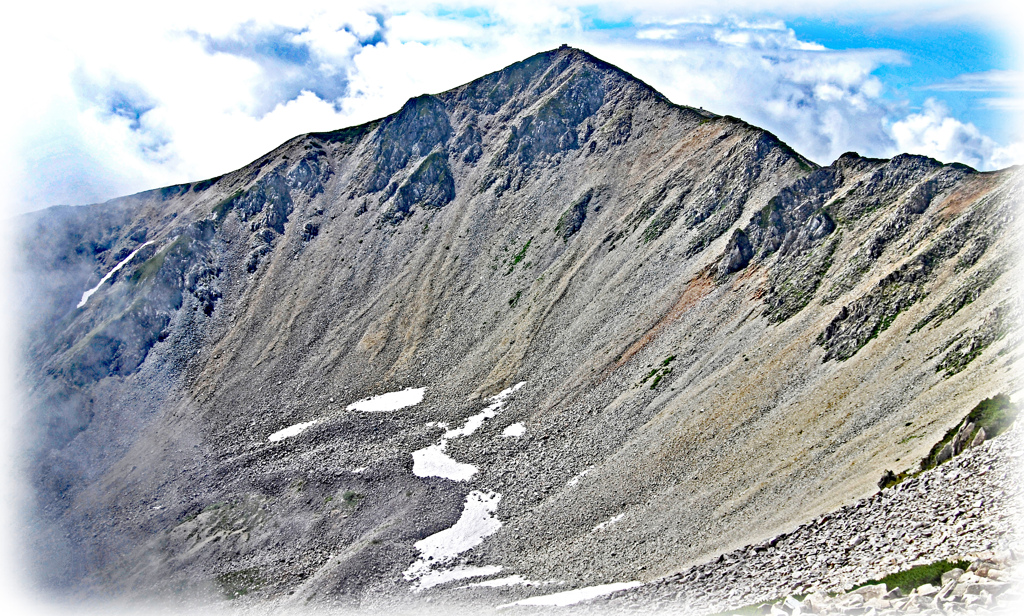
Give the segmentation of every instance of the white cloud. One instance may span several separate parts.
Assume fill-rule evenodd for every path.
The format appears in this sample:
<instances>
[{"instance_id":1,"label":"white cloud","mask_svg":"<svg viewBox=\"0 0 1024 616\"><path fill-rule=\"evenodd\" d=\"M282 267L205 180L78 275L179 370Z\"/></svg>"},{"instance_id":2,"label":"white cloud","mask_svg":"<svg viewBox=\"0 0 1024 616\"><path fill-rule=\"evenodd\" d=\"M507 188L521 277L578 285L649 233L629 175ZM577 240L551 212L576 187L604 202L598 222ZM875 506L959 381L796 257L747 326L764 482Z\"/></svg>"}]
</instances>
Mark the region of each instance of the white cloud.
<instances>
[{"instance_id":1,"label":"white cloud","mask_svg":"<svg viewBox=\"0 0 1024 616\"><path fill-rule=\"evenodd\" d=\"M667 28L649 28L637 31L636 36L638 39L657 40L665 40L675 38L678 33L677 29Z\"/></svg>"},{"instance_id":2,"label":"white cloud","mask_svg":"<svg viewBox=\"0 0 1024 616\"><path fill-rule=\"evenodd\" d=\"M992 70L982 72L961 74L952 79L947 80L930 85L926 89L941 91L995 91L1020 90L1024 82L1024 72L1011 70Z\"/></svg>"},{"instance_id":3,"label":"white cloud","mask_svg":"<svg viewBox=\"0 0 1024 616\"><path fill-rule=\"evenodd\" d=\"M751 18L781 10L770 2L707 2L680 7L677 3L641 0L629 6L560 0L525 4L453 2L446 8L406 0L387 4L322 2L227 4L189 1L141 10L135 3L74 4L59 12L31 5L17 6L9 23L46 24L46 28L25 28L0 41L0 54L22 60L5 65L6 100L0 132L4 212L24 211L59 202L86 203L156 186L208 177L239 167L298 133L348 126L392 113L410 96L447 89L563 42L580 46L644 79L676 102L737 116L770 130L811 158L826 163L848 149L876 155L892 152L898 145L891 128L915 124L872 72L884 65L903 61L899 55L883 50L832 50L798 38L781 17ZM936 89L994 87L1008 80L1007 72L991 71L936 84ZM967 148L986 167L996 166L999 145ZM992 109L1018 108L1019 96L999 96L982 101ZM595 10L608 22L625 21L619 30L587 29ZM921 138L916 144L939 143Z\"/></svg>"},{"instance_id":4,"label":"white cloud","mask_svg":"<svg viewBox=\"0 0 1024 616\"><path fill-rule=\"evenodd\" d=\"M994 98L986 98L979 101L987 108L996 109L1006 111L1024 111L1024 98L1002 97L996 97Z\"/></svg>"},{"instance_id":5,"label":"white cloud","mask_svg":"<svg viewBox=\"0 0 1024 616\"><path fill-rule=\"evenodd\" d=\"M593 48L594 53L608 59L655 86L673 101L735 116L771 130L802 153L825 164L849 149L871 154L889 150L893 141L880 120L892 114L894 104L883 97L884 87L873 71L883 64L904 61L899 54L883 50L830 51L798 39L792 30L773 23L745 24L724 20L710 24L702 23L677 26L681 34L673 41L629 45L615 41Z\"/></svg>"},{"instance_id":6,"label":"white cloud","mask_svg":"<svg viewBox=\"0 0 1024 616\"><path fill-rule=\"evenodd\" d=\"M939 101L928 99L920 113L911 114L893 124L890 129L896 144L896 151L931 156L943 162L962 162L982 169L1001 168L1015 164L1024 163L1024 143L1016 143L1003 147L983 134L973 124L961 122L950 116L947 108Z\"/></svg>"}]
</instances>

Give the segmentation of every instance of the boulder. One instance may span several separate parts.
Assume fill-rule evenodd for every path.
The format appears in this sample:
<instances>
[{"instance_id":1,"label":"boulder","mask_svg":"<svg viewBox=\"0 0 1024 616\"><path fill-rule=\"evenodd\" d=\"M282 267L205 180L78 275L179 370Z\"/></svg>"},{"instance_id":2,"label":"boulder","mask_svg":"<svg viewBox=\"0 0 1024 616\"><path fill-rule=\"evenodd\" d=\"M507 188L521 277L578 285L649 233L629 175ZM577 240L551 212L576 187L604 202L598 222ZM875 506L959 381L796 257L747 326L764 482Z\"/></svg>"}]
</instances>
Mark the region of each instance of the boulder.
<instances>
[{"instance_id":1,"label":"boulder","mask_svg":"<svg viewBox=\"0 0 1024 616\"><path fill-rule=\"evenodd\" d=\"M860 594L865 600L876 599L882 599L887 594L888 590L885 584L875 584L861 587L851 591L851 594Z\"/></svg>"},{"instance_id":2,"label":"boulder","mask_svg":"<svg viewBox=\"0 0 1024 616\"><path fill-rule=\"evenodd\" d=\"M954 581L958 580L964 574L964 570L959 568L955 568L942 574L941 578L942 586L945 587L950 581Z\"/></svg>"},{"instance_id":3,"label":"boulder","mask_svg":"<svg viewBox=\"0 0 1024 616\"><path fill-rule=\"evenodd\" d=\"M873 598L865 601L864 606L870 608L878 610L886 610L891 608L891 602L887 600L879 598Z\"/></svg>"},{"instance_id":4,"label":"boulder","mask_svg":"<svg viewBox=\"0 0 1024 616\"><path fill-rule=\"evenodd\" d=\"M952 451L953 455L957 455L967 448L969 439L974 429L975 425L973 422L968 422L960 428L953 439L952 444Z\"/></svg>"},{"instance_id":5,"label":"boulder","mask_svg":"<svg viewBox=\"0 0 1024 616\"><path fill-rule=\"evenodd\" d=\"M804 601L805 610L812 613L819 614L827 613L830 600L826 594L816 591L806 597Z\"/></svg>"},{"instance_id":6,"label":"boulder","mask_svg":"<svg viewBox=\"0 0 1024 616\"><path fill-rule=\"evenodd\" d=\"M783 607L789 610L794 613L801 610L803 607L803 603L799 600L792 596L787 596L782 603Z\"/></svg>"}]
</instances>

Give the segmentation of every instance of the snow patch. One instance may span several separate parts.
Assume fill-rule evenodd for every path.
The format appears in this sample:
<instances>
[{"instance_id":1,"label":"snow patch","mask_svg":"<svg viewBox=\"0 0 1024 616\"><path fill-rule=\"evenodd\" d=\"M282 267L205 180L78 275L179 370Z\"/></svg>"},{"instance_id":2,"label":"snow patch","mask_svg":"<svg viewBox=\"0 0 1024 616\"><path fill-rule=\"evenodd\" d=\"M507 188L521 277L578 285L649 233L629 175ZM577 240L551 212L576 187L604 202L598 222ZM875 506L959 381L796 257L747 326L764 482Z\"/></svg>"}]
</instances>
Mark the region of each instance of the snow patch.
<instances>
[{"instance_id":1,"label":"snow patch","mask_svg":"<svg viewBox=\"0 0 1024 616\"><path fill-rule=\"evenodd\" d=\"M435 570L435 567L441 567L452 561L456 556L478 545L488 536L499 530L502 524L494 515L501 497L497 492L474 490L467 495L461 517L455 525L425 538L413 544L420 553L419 557L403 574L406 580L419 582L413 585L413 590L418 591L430 586L424 586L425 580L436 580L445 570ZM489 567L461 567L462 572L479 571ZM457 567L446 571L453 574L461 568ZM442 583L445 579L430 585ZM461 579L456 576L449 579ZM493 575L496 571L486 575Z\"/></svg>"},{"instance_id":2,"label":"snow patch","mask_svg":"<svg viewBox=\"0 0 1024 616\"><path fill-rule=\"evenodd\" d=\"M486 419L493 418L509 396L523 386L526 382L520 382L508 388L489 398L491 404L485 408L479 413L468 418L466 420L461 428L453 430L448 430L442 437L446 439L457 438L471 435L480 428ZM436 425L445 425L439 423Z\"/></svg>"},{"instance_id":3,"label":"snow patch","mask_svg":"<svg viewBox=\"0 0 1024 616\"><path fill-rule=\"evenodd\" d=\"M585 476L595 467L591 466L586 469L577 475L572 478L567 482L566 487L569 488L576 486L584 476Z\"/></svg>"},{"instance_id":4,"label":"snow patch","mask_svg":"<svg viewBox=\"0 0 1024 616\"><path fill-rule=\"evenodd\" d=\"M283 429L271 434L268 438L269 442L274 442L298 435L299 434L318 422L318 420L312 420L312 421L296 424Z\"/></svg>"},{"instance_id":5,"label":"snow patch","mask_svg":"<svg viewBox=\"0 0 1024 616\"><path fill-rule=\"evenodd\" d=\"M627 582L606 584L534 597L498 606L499 609L518 605L531 606L568 606L624 590L638 587L644 584L638 581Z\"/></svg>"},{"instance_id":6,"label":"snow patch","mask_svg":"<svg viewBox=\"0 0 1024 616\"><path fill-rule=\"evenodd\" d=\"M607 527L612 525L618 522L624 517L624 513L621 513L597 525L593 528L591 532L599 532Z\"/></svg>"},{"instance_id":7,"label":"snow patch","mask_svg":"<svg viewBox=\"0 0 1024 616\"><path fill-rule=\"evenodd\" d=\"M440 477L456 481L466 481L479 471L474 465L458 462L443 452L448 442L443 438L440 443L413 452L413 473L420 477Z\"/></svg>"},{"instance_id":8,"label":"snow patch","mask_svg":"<svg viewBox=\"0 0 1024 616\"><path fill-rule=\"evenodd\" d=\"M528 580L517 574L502 578L472 583L459 588L482 587L503 587L519 585L528 586L543 586L553 584L560 584L563 582L539 582Z\"/></svg>"},{"instance_id":9,"label":"snow patch","mask_svg":"<svg viewBox=\"0 0 1024 616\"><path fill-rule=\"evenodd\" d=\"M513 393L519 390L523 386L525 385L525 381L516 384L506 389L491 397L490 400L493 402L498 402L502 403Z\"/></svg>"},{"instance_id":10,"label":"snow patch","mask_svg":"<svg viewBox=\"0 0 1024 616\"><path fill-rule=\"evenodd\" d=\"M421 590L426 589L448 582L476 577L486 577L494 575L498 573L502 570L501 566L492 565L490 566L476 567L472 566L459 566L449 570L432 571L422 576L419 581L417 589Z\"/></svg>"},{"instance_id":11,"label":"snow patch","mask_svg":"<svg viewBox=\"0 0 1024 616\"><path fill-rule=\"evenodd\" d=\"M467 418L460 428L450 429L446 423L433 421L426 424L428 428L439 427L446 430L437 444L413 452L413 472L417 477L440 477L456 481L465 481L471 478L478 470L474 465L457 462L445 453L447 442L452 439L470 436L478 430L486 420L494 417L510 395L522 387L526 382L520 382L489 398L490 404L480 412Z\"/></svg>"},{"instance_id":12,"label":"snow patch","mask_svg":"<svg viewBox=\"0 0 1024 616\"><path fill-rule=\"evenodd\" d=\"M367 412L384 412L397 410L418 404L423 400L426 387L420 388L408 388L400 391L387 393L360 400L347 406L345 410L353 410Z\"/></svg>"},{"instance_id":13,"label":"snow patch","mask_svg":"<svg viewBox=\"0 0 1024 616\"><path fill-rule=\"evenodd\" d=\"M526 433L526 429L523 423L515 423L508 426L503 430L502 435L504 437L519 437Z\"/></svg>"},{"instance_id":14,"label":"snow patch","mask_svg":"<svg viewBox=\"0 0 1024 616\"><path fill-rule=\"evenodd\" d=\"M466 420L461 428L446 431L442 438L447 439L458 438L471 435L480 428L486 419L493 418L496 414L497 410L501 405L500 401L485 408L481 412L466 419Z\"/></svg>"},{"instance_id":15,"label":"snow patch","mask_svg":"<svg viewBox=\"0 0 1024 616\"><path fill-rule=\"evenodd\" d=\"M92 288L84 292L80 301L77 306L78 309L84 307L90 297L106 282L117 272L132 260L140 250L153 243L153 241L148 241L140 246L131 253L123 260L116 265Z\"/></svg>"}]
</instances>

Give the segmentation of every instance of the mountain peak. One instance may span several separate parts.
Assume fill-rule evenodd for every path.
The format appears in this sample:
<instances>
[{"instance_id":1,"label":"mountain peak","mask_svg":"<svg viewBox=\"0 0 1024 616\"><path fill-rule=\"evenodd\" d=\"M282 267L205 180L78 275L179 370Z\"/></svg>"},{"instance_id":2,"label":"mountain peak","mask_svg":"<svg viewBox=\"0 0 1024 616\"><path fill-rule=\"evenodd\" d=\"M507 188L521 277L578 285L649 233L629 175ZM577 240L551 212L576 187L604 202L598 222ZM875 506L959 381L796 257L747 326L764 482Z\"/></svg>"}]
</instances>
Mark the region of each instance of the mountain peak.
<instances>
[{"instance_id":1,"label":"mountain peak","mask_svg":"<svg viewBox=\"0 0 1024 616\"><path fill-rule=\"evenodd\" d=\"M38 212L20 232L19 306L33 434L25 461L37 505L33 552L52 587L106 591L217 588L251 598L371 602L471 571L484 577L507 567L524 578L593 584L669 573L681 563L709 560L726 544L759 544L778 529L870 492L891 461L920 459L979 399L1014 388L1017 302L1007 281L1020 233L1012 224L1021 174L984 174L914 156L881 161L848 154L826 168L810 164L769 133L736 119L678 107L629 74L578 49L562 45L448 91L411 98L398 112L361 126L295 138L246 167L212 180L159 189L100 206ZM485 532L445 552L467 525Z\"/></svg>"},{"instance_id":2,"label":"mountain peak","mask_svg":"<svg viewBox=\"0 0 1024 616\"><path fill-rule=\"evenodd\" d=\"M524 93L540 97L546 92L563 84L564 80L574 75L591 85L601 82L607 90L612 85L631 85L637 94L667 101L663 96L650 86L622 69L600 59L583 50L562 44L560 47L538 53L451 90L437 95L444 100L465 100L473 98L484 99L473 106L482 111L492 112L516 95Z\"/></svg>"}]
</instances>

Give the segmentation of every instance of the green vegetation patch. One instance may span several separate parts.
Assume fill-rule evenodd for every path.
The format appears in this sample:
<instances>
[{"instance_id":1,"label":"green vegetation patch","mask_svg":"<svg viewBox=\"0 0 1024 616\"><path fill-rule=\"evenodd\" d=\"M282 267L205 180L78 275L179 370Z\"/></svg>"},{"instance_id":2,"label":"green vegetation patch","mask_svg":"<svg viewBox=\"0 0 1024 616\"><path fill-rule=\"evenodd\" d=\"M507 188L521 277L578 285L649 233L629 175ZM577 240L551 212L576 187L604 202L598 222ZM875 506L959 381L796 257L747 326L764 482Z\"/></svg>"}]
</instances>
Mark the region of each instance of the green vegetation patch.
<instances>
[{"instance_id":1,"label":"green vegetation patch","mask_svg":"<svg viewBox=\"0 0 1024 616\"><path fill-rule=\"evenodd\" d=\"M637 385L637 387L641 386L650 380L650 389L655 389L661 380L671 374L672 368L668 366L677 357L671 354L656 367L647 373L640 381Z\"/></svg>"},{"instance_id":2,"label":"green vegetation patch","mask_svg":"<svg viewBox=\"0 0 1024 616\"><path fill-rule=\"evenodd\" d=\"M244 193L242 190L237 190L232 194L219 202L212 208L211 212L215 217L216 222L222 222L237 200L241 198Z\"/></svg>"},{"instance_id":3,"label":"green vegetation patch","mask_svg":"<svg viewBox=\"0 0 1024 616\"><path fill-rule=\"evenodd\" d=\"M658 239L663 233L669 229L678 216L680 210L673 208L669 208L660 215L654 218L643 231L641 238L642 243L647 243Z\"/></svg>"},{"instance_id":4,"label":"green vegetation patch","mask_svg":"<svg viewBox=\"0 0 1024 616\"><path fill-rule=\"evenodd\" d=\"M1019 410L1017 406L1012 404L1008 396L1003 393L992 398L985 399L976 406L966 418L966 422L973 422L977 428L984 428L989 438L999 435L1009 428L1015 419Z\"/></svg>"},{"instance_id":5,"label":"green vegetation patch","mask_svg":"<svg viewBox=\"0 0 1024 616\"><path fill-rule=\"evenodd\" d=\"M767 204L761 209L758 221L760 227L767 228L771 223L771 215L775 212L781 211L782 207L781 201L777 196L771 198Z\"/></svg>"},{"instance_id":6,"label":"green vegetation patch","mask_svg":"<svg viewBox=\"0 0 1024 616\"><path fill-rule=\"evenodd\" d=\"M245 595L262 587L265 583L257 568L248 568L218 575L215 579L221 590L224 597L228 599L233 599Z\"/></svg>"},{"instance_id":7,"label":"green vegetation patch","mask_svg":"<svg viewBox=\"0 0 1024 616\"><path fill-rule=\"evenodd\" d=\"M591 189L574 202L560 217L555 226L555 233L561 236L563 240L567 242L569 238L580 230L586 218L588 206L593 196L593 190Z\"/></svg>"},{"instance_id":8,"label":"green vegetation patch","mask_svg":"<svg viewBox=\"0 0 1024 616\"><path fill-rule=\"evenodd\" d=\"M200 181L196 182L192 185L192 191L195 193L203 192L214 184L224 176L220 175L215 177Z\"/></svg>"},{"instance_id":9,"label":"green vegetation patch","mask_svg":"<svg viewBox=\"0 0 1024 616\"><path fill-rule=\"evenodd\" d=\"M925 471L936 467L959 453L954 450L949 458L940 455L945 448L950 445L963 426L973 423L973 428L962 442L970 444L982 428L985 432L985 439L989 440L1006 431L1018 416L1019 408L1011 402L1007 395L1000 394L994 397L983 400L976 405L966 417L946 432L941 440L936 443L922 460L917 470L906 470L897 474L887 470L878 484L881 490L898 484ZM912 435L901 440L900 445L920 436Z\"/></svg>"},{"instance_id":10,"label":"green vegetation patch","mask_svg":"<svg viewBox=\"0 0 1024 616\"><path fill-rule=\"evenodd\" d=\"M524 259L531 244L533 239L531 236L517 253L512 256L509 262L508 269L505 274L508 275L513 273L515 266L519 264Z\"/></svg>"},{"instance_id":11,"label":"green vegetation patch","mask_svg":"<svg viewBox=\"0 0 1024 616\"><path fill-rule=\"evenodd\" d=\"M962 420L947 432L941 440L933 446L929 453L921 462L921 471L933 468L940 464L938 460L940 453L946 445L952 441L961 427L969 423L973 423L974 427L966 440L969 444L980 429L984 429L986 441L1004 432L1016 418L1019 409L1012 404L1008 396L1003 393L994 397L983 400Z\"/></svg>"},{"instance_id":12,"label":"green vegetation patch","mask_svg":"<svg viewBox=\"0 0 1024 616\"><path fill-rule=\"evenodd\" d=\"M366 496L351 490L346 490L341 497L342 502L349 507L355 508Z\"/></svg>"},{"instance_id":13,"label":"green vegetation patch","mask_svg":"<svg viewBox=\"0 0 1024 616\"><path fill-rule=\"evenodd\" d=\"M359 125L328 132L316 132L307 134L309 137L319 139L327 142L351 144L357 141L377 127L381 121L378 119Z\"/></svg>"},{"instance_id":14,"label":"green vegetation patch","mask_svg":"<svg viewBox=\"0 0 1024 616\"><path fill-rule=\"evenodd\" d=\"M133 284L139 284L155 277L162 267L166 259L172 252L179 251L184 254L191 250L192 238L186 235L181 235L173 242L168 246L158 252L152 257L146 261L132 273L127 282Z\"/></svg>"},{"instance_id":15,"label":"green vegetation patch","mask_svg":"<svg viewBox=\"0 0 1024 616\"><path fill-rule=\"evenodd\" d=\"M891 590L898 587L904 595L925 584L931 584L935 586L941 586L941 576L948 571L959 568L966 571L971 563L967 561L951 561L943 560L932 563L918 566L886 576L879 580L870 580L856 586L852 590L866 586L880 584L885 584L887 589Z\"/></svg>"},{"instance_id":16,"label":"green vegetation patch","mask_svg":"<svg viewBox=\"0 0 1024 616\"><path fill-rule=\"evenodd\" d=\"M136 284L144 281L153 278L163 265L169 249L165 248L149 259L133 272L129 279L130 283Z\"/></svg>"}]
</instances>

